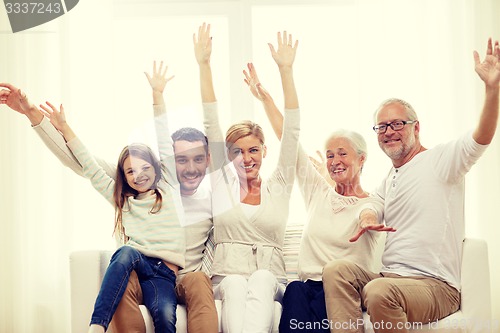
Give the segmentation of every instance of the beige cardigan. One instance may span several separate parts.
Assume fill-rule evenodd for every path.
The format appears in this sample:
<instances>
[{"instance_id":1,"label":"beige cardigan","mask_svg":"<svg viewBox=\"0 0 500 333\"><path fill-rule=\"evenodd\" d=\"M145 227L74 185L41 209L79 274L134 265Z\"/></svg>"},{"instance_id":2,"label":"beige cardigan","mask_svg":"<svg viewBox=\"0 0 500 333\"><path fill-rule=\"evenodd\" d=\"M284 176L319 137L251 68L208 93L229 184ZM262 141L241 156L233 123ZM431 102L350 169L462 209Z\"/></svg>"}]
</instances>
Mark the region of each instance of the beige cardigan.
<instances>
[{"instance_id":1,"label":"beige cardigan","mask_svg":"<svg viewBox=\"0 0 500 333\"><path fill-rule=\"evenodd\" d=\"M289 201L294 180L300 121L299 110L285 110L284 131L280 151L278 166L269 179L263 181L261 189L261 203L256 212L249 219L241 209L240 198L239 181L231 163L220 167L220 157L215 151L212 155L215 164L219 163L219 169L212 173L212 205L214 217L214 231L216 247L212 269L212 276L225 276L231 274L237 274L249 277L255 270L264 269L271 271L282 284L286 282L285 268L282 249L286 224L288 219ZM221 146L223 139L217 116L217 103L204 104L206 134L209 139L211 148Z\"/></svg>"}]
</instances>

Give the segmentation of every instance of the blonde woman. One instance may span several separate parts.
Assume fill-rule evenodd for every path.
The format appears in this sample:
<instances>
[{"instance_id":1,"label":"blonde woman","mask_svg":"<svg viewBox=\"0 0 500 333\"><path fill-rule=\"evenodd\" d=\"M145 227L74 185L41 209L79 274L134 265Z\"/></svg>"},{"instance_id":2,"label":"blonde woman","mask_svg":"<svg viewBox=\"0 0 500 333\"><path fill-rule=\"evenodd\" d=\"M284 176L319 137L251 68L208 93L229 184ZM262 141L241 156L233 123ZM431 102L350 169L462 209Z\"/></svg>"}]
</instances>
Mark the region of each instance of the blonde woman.
<instances>
[{"instance_id":1,"label":"blonde woman","mask_svg":"<svg viewBox=\"0 0 500 333\"><path fill-rule=\"evenodd\" d=\"M212 160L216 169L212 176L214 222L216 247L212 272L212 280L215 286L214 293L215 297L222 300L221 324L224 332L270 332L274 319L274 300L281 300L286 282L285 269L282 250L285 228L287 222L290 193L294 182L295 172L293 166L296 162L299 127L299 106L294 84L292 67L298 43L292 43L292 35L278 33L278 50L270 45L272 56L278 66L283 85L285 104L285 116L283 136L283 142L280 149L278 166L269 178L264 180L259 173L267 152L261 127L250 121L243 121L230 127L224 140L217 116L217 104L213 87L210 60L212 47L210 33L210 25L203 24L194 38L194 49L200 72L201 90L207 136L210 142ZM217 145L224 141L225 149L216 150Z\"/></svg>"}]
</instances>

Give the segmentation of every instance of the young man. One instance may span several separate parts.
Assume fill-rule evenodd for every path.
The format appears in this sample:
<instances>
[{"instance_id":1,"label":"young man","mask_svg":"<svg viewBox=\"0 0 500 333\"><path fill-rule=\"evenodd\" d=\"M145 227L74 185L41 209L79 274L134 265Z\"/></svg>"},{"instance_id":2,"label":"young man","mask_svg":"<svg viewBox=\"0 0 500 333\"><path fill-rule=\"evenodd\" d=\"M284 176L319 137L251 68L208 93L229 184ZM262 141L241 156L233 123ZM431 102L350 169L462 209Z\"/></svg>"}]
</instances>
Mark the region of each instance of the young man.
<instances>
[{"instance_id":1,"label":"young man","mask_svg":"<svg viewBox=\"0 0 500 333\"><path fill-rule=\"evenodd\" d=\"M210 194L207 186L200 186L205 176L210 160L207 137L201 132L193 128L183 128L171 134L174 144L175 161L177 177L180 184L182 202L185 210L186 226L186 267L178 273L176 290L179 304L186 304L188 320L187 326L190 333L203 332L218 332L218 323L211 282L208 273L210 263L203 258L206 244L213 225L212 220ZM0 90L0 104L4 104L27 117L35 130L47 146L63 164L70 168L77 174L82 175L82 167L67 147L63 137L37 109L19 89L9 84L0 84L0 87L8 88ZM137 275L132 271L127 288L110 325L113 332L128 333L146 332L145 324L139 306L142 302L142 294ZM106 170L108 175L114 178L116 174L116 165L97 158L98 163Z\"/></svg>"},{"instance_id":2,"label":"young man","mask_svg":"<svg viewBox=\"0 0 500 333\"><path fill-rule=\"evenodd\" d=\"M378 136L379 145L394 165L376 193L385 201L385 219L387 226L395 228L396 232L388 234L382 261L383 265L380 273L370 272L349 261L339 260L328 264L323 271L323 279L328 316L331 321L331 332L363 332L362 309L366 307L375 332L408 332L408 322L428 323L445 317L460 309L460 272L464 234L464 176L479 158L492 140L497 127L499 108L500 52L498 41L493 46L490 38L485 60L481 63L478 53L474 52L475 70L484 82L486 90L485 101L478 125L472 133L468 133L457 140L429 149L424 148L419 141L420 124L413 108L405 101L393 99L383 102L376 112L374 129Z\"/></svg>"}]
</instances>

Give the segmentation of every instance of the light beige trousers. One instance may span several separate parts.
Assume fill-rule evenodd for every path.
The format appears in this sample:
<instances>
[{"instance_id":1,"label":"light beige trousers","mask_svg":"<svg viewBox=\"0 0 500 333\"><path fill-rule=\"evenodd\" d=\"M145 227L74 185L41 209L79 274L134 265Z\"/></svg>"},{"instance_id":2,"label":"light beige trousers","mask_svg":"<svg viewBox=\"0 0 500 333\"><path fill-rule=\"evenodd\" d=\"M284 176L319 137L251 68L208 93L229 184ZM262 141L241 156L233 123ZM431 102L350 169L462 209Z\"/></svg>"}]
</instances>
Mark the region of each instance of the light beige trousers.
<instances>
[{"instance_id":1,"label":"light beige trousers","mask_svg":"<svg viewBox=\"0 0 500 333\"><path fill-rule=\"evenodd\" d=\"M371 325L376 333L395 332L405 333L411 328L441 319L458 310L460 303L460 292L439 279L417 276L405 277L394 274L369 272L352 262L345 260L335 260L324 266L323 273L323 281L328 319L330 320L330 332L355 333L364 333L364 325L362 313L365 308L370 317Z\"/></svg>"}]
</instances>

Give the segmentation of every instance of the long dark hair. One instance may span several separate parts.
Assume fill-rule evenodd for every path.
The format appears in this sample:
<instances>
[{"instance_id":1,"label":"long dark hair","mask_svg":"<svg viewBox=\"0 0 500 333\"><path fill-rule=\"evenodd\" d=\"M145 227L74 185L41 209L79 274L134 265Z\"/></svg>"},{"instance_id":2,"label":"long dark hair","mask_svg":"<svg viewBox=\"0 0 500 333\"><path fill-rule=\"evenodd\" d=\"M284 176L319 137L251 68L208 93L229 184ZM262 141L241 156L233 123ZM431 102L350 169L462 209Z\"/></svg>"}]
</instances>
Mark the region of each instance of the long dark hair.
<instances>
[{"instance_id":1,"label":"long dark hair","mask_svg":"<svg viewBox=\"0 0 500 333\"><path fill-rule=\"evenodd\" d=\"M124 162L129 157L134 157L142 159L151 164L154 168L156 175L154 182L151 189L155 190L156 199L154 204L150 211L151 214L155 214L161 209L162 203L162 196L157 187L158 183L161 178L161 164L160 162L149 147L143 144L139 144L135 143L124 147L118 158L115 187L113 196L115 204L115 225L114 232L118 232L121 241L123 242L127 241L122 221L122 214L125 204L130 196L135 197L140 193L131 187L130 187L126 179L124 168Z\"/></svg>"}]
</instances>

